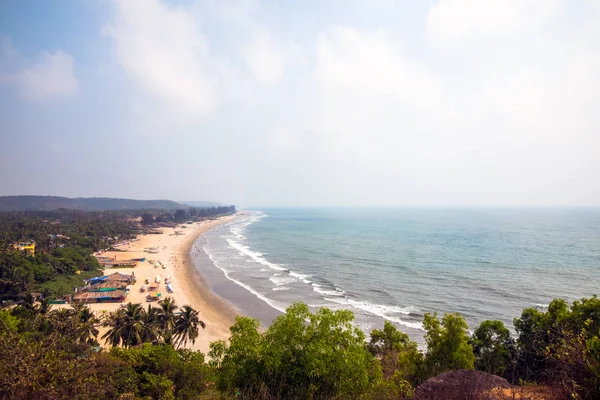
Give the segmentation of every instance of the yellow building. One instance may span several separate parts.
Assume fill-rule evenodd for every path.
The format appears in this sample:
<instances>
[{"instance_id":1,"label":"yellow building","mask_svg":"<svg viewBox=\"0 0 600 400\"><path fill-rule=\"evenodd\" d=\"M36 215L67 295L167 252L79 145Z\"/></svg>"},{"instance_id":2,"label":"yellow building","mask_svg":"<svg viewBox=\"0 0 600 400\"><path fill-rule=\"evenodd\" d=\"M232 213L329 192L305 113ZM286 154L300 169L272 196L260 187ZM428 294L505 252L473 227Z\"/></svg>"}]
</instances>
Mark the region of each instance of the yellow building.
<instances>
[{"instance_id":1,"label":"yellow building","mask_svg":"<svg viewBox=\"0 0 600 400\"><path fill-rule=\"evenodd\" d=\"M36 255L35 254L35 242L30 242L26 243L19 243L14 245L15 248L20 251L25 253L30 256Z\"/></svg>"}]
</instances>

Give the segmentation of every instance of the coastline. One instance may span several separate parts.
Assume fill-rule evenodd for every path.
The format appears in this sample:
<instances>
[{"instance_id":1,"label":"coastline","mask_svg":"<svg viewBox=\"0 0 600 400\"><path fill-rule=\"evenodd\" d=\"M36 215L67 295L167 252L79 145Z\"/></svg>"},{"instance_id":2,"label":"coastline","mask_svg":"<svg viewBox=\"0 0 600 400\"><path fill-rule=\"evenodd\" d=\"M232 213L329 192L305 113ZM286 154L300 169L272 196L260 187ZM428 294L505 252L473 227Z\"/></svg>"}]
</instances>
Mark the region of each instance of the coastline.
<instances>
[{"instance_id":1,"label":"coastline","mask_svg":"<svg viewBox=\"0 0 600 400\"><path fill-rule=\"evenodd\" d=\"M184 262L182 268L176 268L172 280L177 283L181 295L176 300L179 305L190 305L198 311L200 319L206 323L206 329L201 330L195 344L190 347L195 350L199 350L206 354L209 350L210 342L221 339L225 340L229 338L229 328L234 323L238 310L231 304L211 291L204 278L194 265L194 261L191 251L194 244L203 234L218 226L231 221L239 217L239 212L234 215L220 218L208 224L199 227L185 237L186 239L176 256Z\"/></svg>"},{"instance_id":2,"label":"coastline","mask_svg":"<svg viewBox=\"0 0 600 400\"><path fill-rule=\"evenodd\" d=\"M189 305L198 311L200 319L206 323L206 329L201 329L194 345L188 344L187 348L201 351L206 354L209 350L210 342L217 340L227 340L229 336L229 328L233 323L238 312L233 305L211 291L199 271L195 268L191 252L192 247L198 238L213 228L238 218L241 214L237 213L233 215L186 225L186 229L176 228L161 228L161 234L140 235L137 240L118 247L119 251L107 251L105 255L119 259L126 259L146 257L146 261L133 268L111 268L103 270L105 274L119 273L129 275L135 273L137 282L130 286L130 292L125 303L92 303L87 306L100 316L108 312L114 311L128 302L157 306L157 303L146 303L146 294L139 290L147 277L152 281L159 275L161 280L159 291L163 298L172 297L180 308L185 305ZM163 280L167 275L171 277L174 292L168 294ZM166 269L155 268L148 259L158 260L167 265ZM106 347L101 337L108 329L100 326L98 340L102 346ZM157 247L159 253L151 254L143 252L146 247ZM176 230L182 234L176 235Z\"/></svg>"},{"instance_id":3,"label":"coastline","mask_svg":"<svg viewBox=\"0 0 600 400\"><path fill-rule=\"evenodd\" d=\"M212 256L205 248L208 242L217 243L221 241L221 237L230 233L226 226L219 225L199 236L193 244L193 254L194 268L199 274L208 291L218 299L223 299L229 306L234 308L236 314L251 317L260 321L260 329L265 330L269 327L274 319L284 313L269 303L261 294L256 292L250 285L230 277L225 269L221 268L218 261L213 260ZM248 216L243 213L239 216Z\"/></svg>"}]
</instances>

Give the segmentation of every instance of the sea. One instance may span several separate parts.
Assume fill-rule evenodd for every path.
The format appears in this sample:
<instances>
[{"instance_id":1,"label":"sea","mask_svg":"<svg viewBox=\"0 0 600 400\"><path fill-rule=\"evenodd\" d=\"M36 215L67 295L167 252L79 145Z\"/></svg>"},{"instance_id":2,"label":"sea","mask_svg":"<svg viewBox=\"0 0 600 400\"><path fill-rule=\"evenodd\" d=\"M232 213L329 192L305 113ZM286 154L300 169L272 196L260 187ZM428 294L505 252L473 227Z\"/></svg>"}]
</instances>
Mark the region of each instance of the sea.
<instances>
[{"instance_id":1,"label":"sea","mask_svg":"<svg viewBox=\"0 0 600 400\"><path fill-rule=\"evenodd\" d=\"M524 308L534 307L544 311L552 299L559 298L570 301L600 293L600 209L290 209L245 210L243 216L208 232L196 241L196 248L204 252L210 261L201 275L224 278L263 307L279 313L295 302L302 301L312 308L349 309L355 313L355 323L366 333L383 326L384 319L390 322L422 344L423 333L422 322L425 313L460 313L466 320L471 332L484 320L497 319L513 330L513 319L519 316ZM243 308L239 295L230 297L231 289L218 294Z\"/></svg>"}]
</instances>

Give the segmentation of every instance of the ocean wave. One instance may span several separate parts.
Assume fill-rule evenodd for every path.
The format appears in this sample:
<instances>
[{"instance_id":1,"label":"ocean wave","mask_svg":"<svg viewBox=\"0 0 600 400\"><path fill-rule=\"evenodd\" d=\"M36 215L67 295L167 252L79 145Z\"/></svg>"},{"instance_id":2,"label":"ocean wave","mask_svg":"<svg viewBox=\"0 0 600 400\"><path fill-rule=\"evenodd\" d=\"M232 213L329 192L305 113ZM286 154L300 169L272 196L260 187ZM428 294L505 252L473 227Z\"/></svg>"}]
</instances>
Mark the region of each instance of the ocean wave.
<instances>
[{"instance_id":1,"label":"ocean wave","mask_svg":"<svg viewBox=\"0 0 600 400\"><path fill-rule=\"evenodd\" d=\"M260 212L256 212L241 220L234 221L230 226L230 232L239 239L243 240L246 238L243 234L247 227L263 218L267 217L267 214Z\"/></svg>"},{"instance_id":2,"label":"ocean wave","mask_svg":"<svg viewBox=\"0 0 600 400\"><path fill-rule=\"evenodd\" d=\"M204 249L205 252L211 260L215 266L221 270L226 278L250 292L273 308L285 314L285 307L270 299L250 286L230 276L229 271L221 266L212 256L210 252Z\"/></svg>"},{"instance_id":3,"label":"ocean wave","mask_svg":"<svg viewBox=\"0 0 600 400\"><path fill-rule=\"evenodd\" d=\"M388 298L392 298L392 297L386 290L379 288L369 288L368 290L374 293L382 294L383 295Z\"/></svg>"},{"instance_id":4,"label":"ocean wave","mask_svg":"<svg viewBox=\"0 0 600 400\"><path fill-rule=\"evenodd\" d=\"M289 287L284 286L280 286L278 287L272 288L273 291L286 291L290 289Z\"/></svg>"},{"instance_id":5,"label":"ocean wave","mask_svg":"<svg viewBox=\"0 0 600 400\"><path fill-rule=\"evenodd\" d=\"M549 306L549 304L547 303L538 303L534 306L537 308L548 308Z\"/></svg>"},{"instance_id":6,"label":"ocean wave","mask_svg":"<svg viewBox=\"0 0 600 400\"><path fill-rule=\"evenodd\" d=\"M250 257L250 259L245 262L256 262L271 269L278 271L287 272L292 278L285 283L300 280L306 284L313 283L309 278L313 275L302 274L285 267L281 264L272 263L268 261L263 257L267 253L263 253L252 250L247 246L231 238L226 238L226 240L230 246L238 251L241 255ZM264 268L260 270L264 273Z\"/></svg>"},{"instance_id":7,"label":"ocean wave","mask_svg":"<svg viewBox=\"0 0 600 400\"><path fill-rule=\"evenodd\" d=\"M313 282L306 278L308 278L312 277L312 275L308 275L295 272L294 272L290 270L289 275L290 273L290 276L294 277L304 282L305 283L311 283Z\"/></svg>"},{"instance_id":8,"label":"ocean wave","mask_svg":"<svg viewBox=\"0 0 600 400\"><path fill-rule=\"evenodd\" d=\"M225 239L231 247L237 250L243 255L247 256L251 258L255 261L260 264L268 267L274 270L283 271L289 271L288 269L284 268L277 264L271 263L262 257L263 253L253 251L249 247L230 238Z\"/></svg>"},{"instance_id":9,"label":"ocean wave","mask_svg":"<svg viewBox=\"0 0 600 400\"><path fill-rule=\"evenodd\" d=\"M313 292L314 291L320 294L328 296L344 296L345 292L342 290L334 286L333 290L329 289L323 289L322 285L312 283L313 288Z\"/></svg>"},{"instance_id":10,"label":"ocean wave","mask_svg":"<svg viewBox=\"0 0 600 400\"><path fill-rule=\"evenodd\" d=\"M276 274L270 277L269 280L277 286L281 286L298 281L295 277L291 276L287 276L277 273Z\"/></svg>"},{"instance_id":11,"label":"ocean wave","mask_svg":"<svg viewBox=\"0 0 600 400\"><path fill-rule=\"evenodd\" d=\"M402 307L383 305L373 304L366 301L358 301L346 298L323 298L327 301L361 310L380 317L395 323L415 329L423 330L422 323L404 321L398 317L390 315L388 314L399 314L408 315L415 311L413 307Z\"/></svg>"}]
</instances>

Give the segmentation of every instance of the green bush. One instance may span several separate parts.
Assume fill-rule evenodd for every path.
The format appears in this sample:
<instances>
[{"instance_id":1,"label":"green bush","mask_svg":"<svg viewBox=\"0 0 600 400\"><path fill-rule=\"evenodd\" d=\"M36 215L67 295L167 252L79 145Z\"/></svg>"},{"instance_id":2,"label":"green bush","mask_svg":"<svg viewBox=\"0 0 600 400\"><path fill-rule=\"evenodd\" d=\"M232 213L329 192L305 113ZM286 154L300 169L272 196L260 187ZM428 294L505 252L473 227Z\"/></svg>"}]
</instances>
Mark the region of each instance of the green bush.
<instances>
[{"instance_id":1,"label":"green bush","mask_svg":"<svg viewBox=\"0 0 600 400\"><path fill-rule=\"evenodd\" d=\"M263 335L258 332L258 321L239 316L231 330L230 344L221 341L212 343L210 355L217 372L217 386L228 393L238 393L248 398L267 397L295 399L306 398L355 398L369 389L371 383L381 378L380 366L364 346L365 336L361 331L352 325L353 313L344 310L334 311L323 308L312 314L305 304L298 303L289 307L284 315L277 317Z\"/></svg>"},{"instance_id":2,"label":"green bush","mask_svg":"<svg viewBox=\"0 0 600 400\"><path fill-rule=\"evenodd\" d=\"M189 399L196 398L206 387L210 374L210 367L205 363L204 356L201 352L195 352L188 350L176 350L170 345L155 345L145 344L138 348L121 348L113 347L110 352L111 356L123 361L134 369L140 378L140 395L155 398L166 399L175 397L181 399Z\"/></svg>"}]
</instances>

